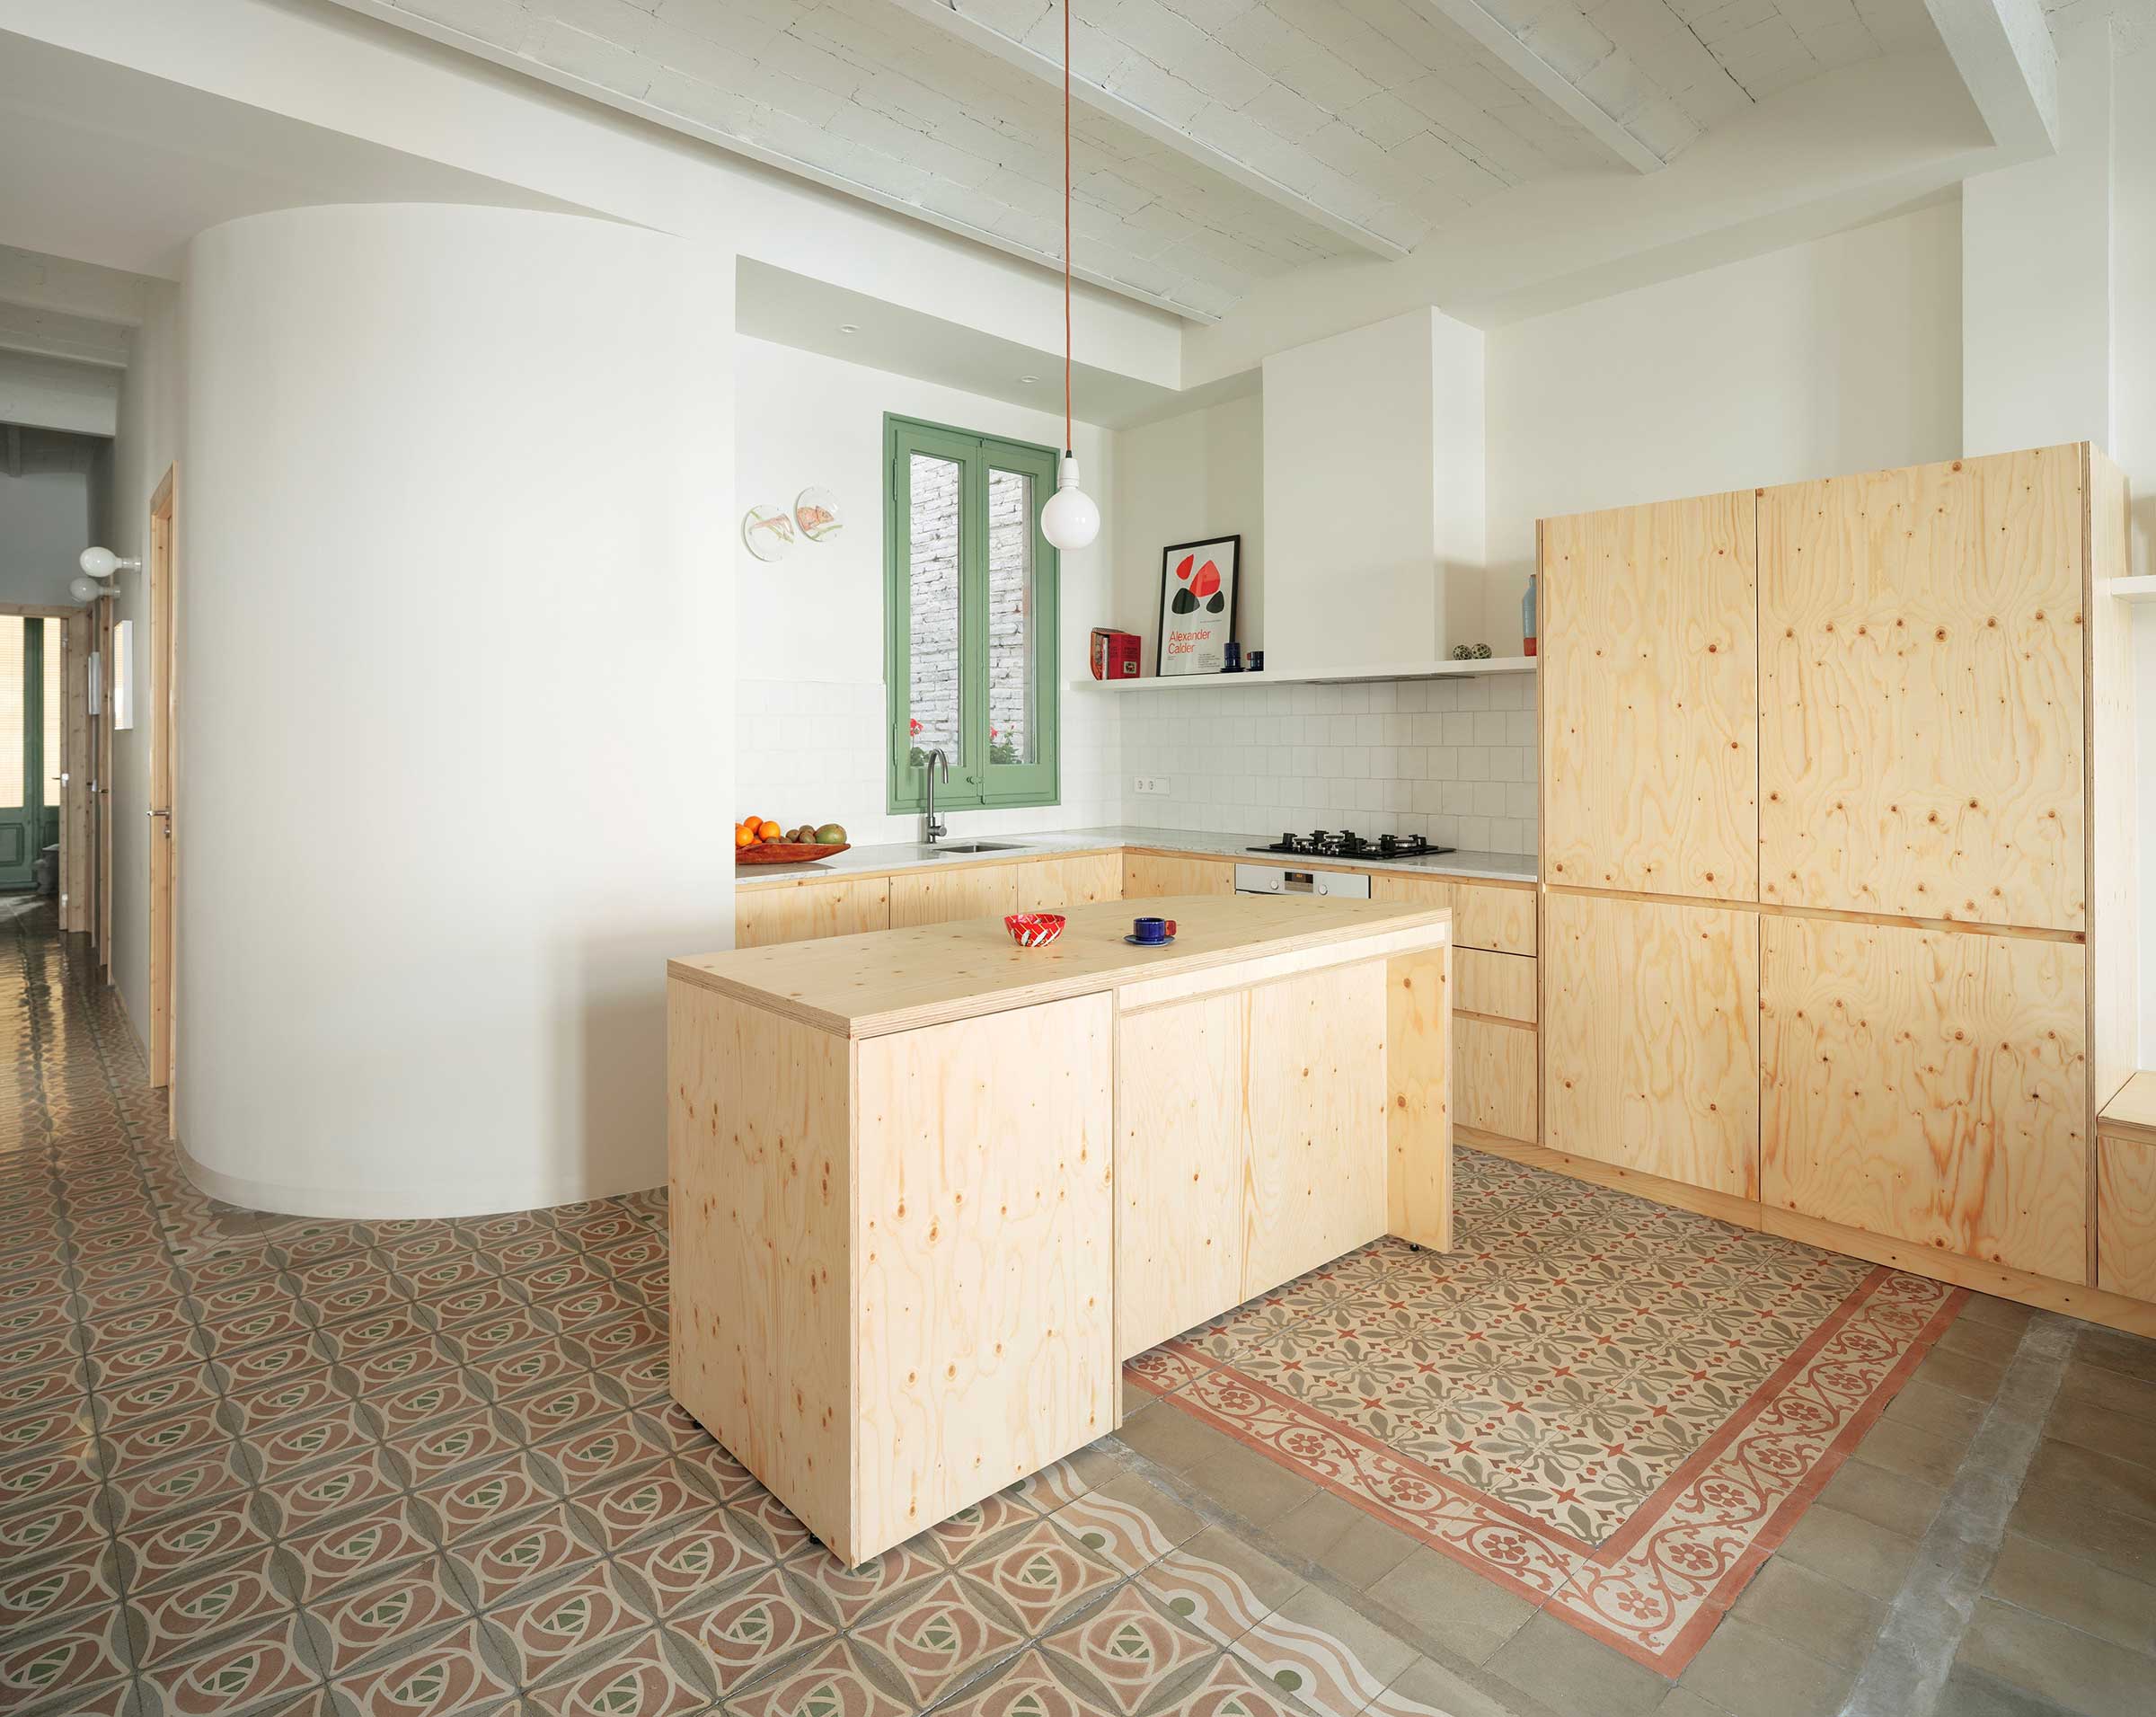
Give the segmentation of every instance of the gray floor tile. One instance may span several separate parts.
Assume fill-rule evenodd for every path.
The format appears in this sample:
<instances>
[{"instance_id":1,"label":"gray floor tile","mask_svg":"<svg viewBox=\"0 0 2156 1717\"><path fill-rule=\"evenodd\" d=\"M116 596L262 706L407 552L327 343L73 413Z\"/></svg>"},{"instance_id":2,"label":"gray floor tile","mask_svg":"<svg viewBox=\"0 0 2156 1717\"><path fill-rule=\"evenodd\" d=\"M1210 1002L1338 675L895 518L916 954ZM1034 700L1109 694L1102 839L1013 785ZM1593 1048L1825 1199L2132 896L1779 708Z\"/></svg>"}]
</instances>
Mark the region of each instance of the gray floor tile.
<instances>
[{"instance_id":1,"label":"gray floor tile","mask_svg":"<svg viewBox=\"0 0 2156 1717\"><path fill-rule=\"evenodd\" d=\"M1368 1596L1399 1617L1405 1636L1424 1642L1426 1650L1441 1651L1476 1664L1486 1662L1536 1614L1538 1606L1433 1549L1419 1546L1409 1559L1372 1585Z\"/></svg>"},{"instance_id":2,"label":"gray floor tile","mask_svg":"<svg viewBox=\"0 0 2156 1717\"><path fill-rule=\"evenodd\" d=\"M1517 1717L1519 1704L1500 1699L1494 1692L1439 1662L1424 1656L1411 1662L1385 1691L1389 1702L1415 1704L1446 1717Z\"/></svg>"},{"instance_id":3,"label":"gray floor tile","mask_svg":"<svg viewBox=\"0 0 2156 1717\"><path fill-rule=\"evenodd\" d=\"M1230 1437L1163 1401L1155 1401L1142 1412L1126 1420L1115 1435L1130 1448L1172 1471L1181 1472L1231 1447L1241 1447Z\"/></svg>"},{"instance_id":4,"label":"gray floor tile","mask_svg":"<svg viewBox=\"0 0 2156 1717\"><path fill-rule=\"evenodd\" d=\"M1840 1711L1854 1679L1854 1669L1810 1654L1780 1635L1732 1615L1725 1621L1683 1673L1678 1686L1736 1717L1832 1717Z\"/></svg>"},{"instance_id":5,"label":"gray floor tile","mask_svg":"<svg viewBox=\"0 0 2156 1717\"><path fill-rule=\"evenodd\" d=\"M2082 1398L2058 1401L2044 1428L2048 1437L2145 1467L2156 1468L2156 1419L2145 1419L2101 1406Z\"/></svg>"},{"instance_id":6,"label":"gray floor tile","mask_svg":"<svg viewBox=\"0 0 2156 1717\"><path fill-rule=\"evenodd\" d=\"M2053 1701L2084 1717L2122 1717L2156 1706L2156 1660L2029 1613L1988 1598L1979 1601L1956 1662L1989 1674L2010 1686Z\"/></svg>"},{"instance_id":7,"label":"gray floor tile","mask_svg":"<svg viewBox=\"0 0 2156 1717\"><path fill-rule=\"evenodd\" d=\"M1952 1670L1931 1717L2072 1717L2066 1708L2013 1686L1995 1677L1965 1666Z\"/></svg>"},{"instance_id":8,"label":"gray floor tile","mask_svg":"<svg viewBox=\"0 0 2156 1717\"><path fill-rule=\"evenodd\" d=\"M1961 1393L1913 1377L1886 1406L1884 1421L1908 1423L1941 1435L1970 1437L1983 1419L1985 1403Z\"/></svg>"},{"instance_id":9,"label":"gray floor tile","mask_svg":"<svg viewBox=\"0 0 2156 1717\"><path fill-rule=\"evenodd\" d=\"M1846 1462L1823 1491L1818 1500L1913 1539L1922 1537L1946 1495L1945 1485L1927 1483L1864 1460L1860 1448L1858 1457Z\"/></svg>"},{"instance_id":10,"label":"gray floor tile","mask_svg":"<svg viewBox=\"0 0 2156 1717\"><path fill-rule=\"evenodd\" d=\"M2144 1519L2156 1520L2156 1469L2099 1454L2079 1446L2047 1438L2039 1447L2024 1486L2054 1488L2082 1497L2098 1506L2113 1509Z\"/></svg>"},{"instance_id":11,"label":"gray floor tile","mask_svg":"<svg viewBox=\"0 0 2156 1717\"><path fill-rule=\"evenodd\" d=\"M1859 1517L1818 1503L1807 1512L1780 1546L1780 1554L1878 1599L1889 1600L1896 1594L1917 1550L1915 1541Z\"/></svg>"},{"instance_id":12,"label":"gray floor tile","mask_svg":"<svg viewBox=\"0 0 2156 1717\"><path fill-rule=\"evenodd\" d=\"M1732 1616L1789 1641L1812 1655L1852 1668L1861 1664L1876 1642L1887 1612L1886 1603L1788 1558L1773 1558L1755 1575L1731 1612Z\"/></svg>"},{"instance_id":13,"label":"gray floor tile","mask_svg":"<svg viewBox=\"0 0 2156 1717\"><path fill-rule=\"evenodd\" d=\"M1869 1430L1858 1447L1864 1461L1942 1489L1951 1483L1970 1440L1969 1433L1943 1433L1906 1421L1884 1417Z\"/></svg>"},{"instance_id":14,"label":"gray floor tile","mask_svg":"<svg viewBox=\"0 0 2156 1717\"><path fill-rule=\"evenodd\" d=\"M2002 1362L1979 1359L1935 1347L1913 1374L1912 1382L1930 1384L1986 1403L1995 1395L2005 1373Z\"/></svg>"},{"instance_id":15,"label":"gray floor tile","mask_svg":"<svg viewBox=\"0 0 2156 1717\"><path fill-rule=\"evenodd\" d=\"M1317 1486L1260 1454L1229 1438L1226 1445L1185 1470L1183 1476L1190 1484L1222 1507L1254 1526L1268 1527L1314 1495Z\"/></svg>"},{"instance_id":16,"label":"gray floor tile","mask_svg":"<svg viewBox=\"0 0 2156 1717\"><path fill-rule=\"evenodd\" d=\"M2083 1401L2149 1422L2156 1422L2156 1382L2148 1382L2077 1356L2068 1366L2059 1391L2061 1401Z\"/></svg>"},{"instance_id":17,"label":"gray floor tile","mask_svg":"<svg viewBox=\"0 0 2156 1717\"><path fill-rule=\"evenodd\" d=\"M2104 1508L2063 1486L2025 1486L2010 1517L2009 1529L2090 1560L2134 1579L2156 1584L2156 1524Z\"/></svg>"},{"instance_id":18,"label":"gray floor tile","mask_svg":"<svg viewBox=\"0 0 2156 1717\"><path fill-rule=\"evenodd\" d=\"M1667 1695L1669 1681L1544 1612L1536 1614L1489 1659L1489 1669L1562 1717L1632 1717L1657 1710Z\"/></svg>"},{"instance_id":19,"label":"gray floor tile","mask_svg":"<svg viewBox=\"0 0 2156 1717\"><path fill-rule=\"evenodd\" d=\"M2156 1652L2156 1585L2146 1584L2017 1534L2009 1534L1984 1587L1988 1595L2139 1651Z\"/></svg>"},{"instance_id":20,"label":"gray floor tile","mask_svg":"<svg viewBox=\"0 0 2156 1717\"><path fill-rule=\"evenodd\" d=\"M1415 1540L1331 1492L1320 1491L1273 1524L1270 1535L1281 1546L1311 1561L1355 1588L1365 1589L1402 1563L1419 1549Z\"/></svg>"}]
</instances>

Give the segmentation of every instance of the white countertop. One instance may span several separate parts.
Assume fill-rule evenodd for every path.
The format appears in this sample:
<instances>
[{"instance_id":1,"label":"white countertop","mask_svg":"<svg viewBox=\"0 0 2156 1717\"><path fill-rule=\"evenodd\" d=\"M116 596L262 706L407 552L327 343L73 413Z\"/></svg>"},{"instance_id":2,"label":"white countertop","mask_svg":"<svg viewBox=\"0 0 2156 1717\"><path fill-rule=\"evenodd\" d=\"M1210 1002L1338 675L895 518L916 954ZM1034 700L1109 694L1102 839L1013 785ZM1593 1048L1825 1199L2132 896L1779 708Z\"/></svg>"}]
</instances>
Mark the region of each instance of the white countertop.
<instances>
[{"instance_id":1,"label":"white countertop","mask_svg":"<svg viewBox=\"0 0 2156 1717\"><path fill-rule=\"evenodd\" d=\"M950 838L960 842L976 838L995 842L1008 850L964 855L909 843L860 846L816 863L737 867L738 888L809 877L878 874L909 869L1003 862L1127 847L1236 859L1250 863L1521 881L1536 880L1534 855L1464 850L1421 860L1388 862L1373 858L1312 860L1250 851L1264 843L1268 836L1125 826L1028 834L975 836L960 828Z\"/></svg>"}]
</instances>

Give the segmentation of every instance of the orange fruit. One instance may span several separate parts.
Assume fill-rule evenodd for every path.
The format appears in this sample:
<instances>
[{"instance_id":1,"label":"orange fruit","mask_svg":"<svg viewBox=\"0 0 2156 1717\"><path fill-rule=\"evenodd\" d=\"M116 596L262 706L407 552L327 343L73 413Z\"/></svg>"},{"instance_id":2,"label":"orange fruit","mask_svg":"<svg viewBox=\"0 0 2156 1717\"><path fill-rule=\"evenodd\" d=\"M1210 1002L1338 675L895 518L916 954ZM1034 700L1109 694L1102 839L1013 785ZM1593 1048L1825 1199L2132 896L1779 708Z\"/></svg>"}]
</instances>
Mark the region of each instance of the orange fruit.
<instances>
[{"instance_id":1,"label":"orange fruit","mask_svg":"<svg viewBox=\"0 0 2156 1717\"><path fill-rule=\"evenodd\" d=\"M757 834L760 840L767 842L776 842L781 840L782 832L779 825L774 821L765 820L759 825Z\"/></svg>"},{"instance_id":2,"label":"orange fruit","mask_svg":"<svg viewBox=\"0 0 2156 1717\"><path fill-rule=\"evenodd\" d=\"M746 847L755 843L755 837L749 829L745 826L737 826L735 833L738 848Z\"/></svg>"}]
</instances>

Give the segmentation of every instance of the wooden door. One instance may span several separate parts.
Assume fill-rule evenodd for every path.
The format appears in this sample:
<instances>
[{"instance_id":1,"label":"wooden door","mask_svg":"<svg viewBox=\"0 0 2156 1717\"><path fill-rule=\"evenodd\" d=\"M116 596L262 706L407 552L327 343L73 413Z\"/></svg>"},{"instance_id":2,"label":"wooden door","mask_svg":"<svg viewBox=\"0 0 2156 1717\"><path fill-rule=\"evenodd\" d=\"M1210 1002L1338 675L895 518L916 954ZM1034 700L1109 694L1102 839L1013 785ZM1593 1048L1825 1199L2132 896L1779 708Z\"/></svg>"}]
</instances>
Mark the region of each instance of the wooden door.
<instances>
[{"instance_id":1,"label":"wooden door","mask_svg":"<svg viewBox=\"0 0 2156 1717\"><path fill-rule=\"evenodd\" d=\"M110 596L96 600L94 623L100 712L93 724L95 787L93 795L95 827L93 830L93 943L99 972L108 983L111 981L112 953L111 942L113 845L111 773L113 768L115 723L114 706L115 674L113 654L116 601Z\"/></svg>"},{"instance_id":2,"label":"wooden door","mask_svg":"<svg viewBox=\"0 0 2156 1717\"><path fill-rule=\"evenodd\" d=\"M1756 496L1749 490L1542 521L1540 586L1544 878L1551 883L1732 900L1758 898Z\"/></svg>"},{"instance_id":3,"label":"wooden door","mask_svg":"<svg viewBox=\"0 0 2156 1717\"><path fill-rule=\"evenodd\" d=\"M19 612L0 613L0 890L27 890L32 885L41 824L40 685L42 620Z\"/></svg>"},{"instance_id":4,"label":"wooden door","mask_svg":"<svg viewBox=\"0 0 2156 1717\"><path fill-rule=\"evenodd\" d=\"M1248 997L1238 991L1128 1013L1118 1020L1116 1185L1116 1353L1124 1360L1218 1314L1242 1299L1242 1208L1248 1144L1244 1084Z\"/></svg>"},{"instance_id":5,"label":"wooden door","mask_svg":"<svg viewBox=\"0 0 2156 1717\"><path fill-rule=\"evenodd\" d=\"M177 598L174 526L175 474L169 467L153 499L150 512L149 591L151 670L150 733L151 771L149 926L150 959L150 1064L153 1086L168 1086L172 1080L176 1042L176 890L179 847L176 820L178 689L176 669Z\"/></svg>"},{"instance_id":6,"label":"wooden door","mask_svg":"<svg viewBox=\"0 0 2156 1717\"><path fill-rule=\"evenodd\" d=\"M1260 985L1250 990L1245 1102L1249 1131L1243 1208L1243 1295L1259 1294L1386 1233L1388 1148L1387 997L1384 967L1372 961Z\"/></svg>"},{"instance_id":7,"label":"wooden door","mask_svg":"<svg viewBox=\"0 0 2156 1717\"><path fill-rule=\"evenodd\" d=\"M2082 448L2078 444L1764 490L1760 518L1762 898L1869 914L2067 930L2085 928L2083 508Z\"/></svg>"},{"instance_id":8,"label":"wooden door","mask_svg":"<svg viewBox=\"0 0 2156 1717\"><path fill-rule=\"evenodd\" d=\"M1759 1196L1758 1068L1759 919L1756 912L1668 902L1554 893L1546 896L1541 1027L1544 1069L1543 1143L1553 1149L1748 1199Z\"/></svg>"},{"instance_id":9,"label":"wooden door","mask_svg":"<svg viewBox=\"0 0 2156 1717\"><path fill-rule=\"evenodd\" d=\"M92 924L92 722L89 715L88 680L92 651L93 619L88 609L76 609L66 618L64 659L64 772L62 788L62 929L70 932L87 932Z\"/></svg>"},{"instance_id":10,"label":"wooden door","mask_svg":"<svg viewBox=\"0 0 2156 1717\"><path fill-rule=\"evenodd\" d=\"M2079 943L1968 932L1771 916L1765 919L1761 986L1763 1199L1798 1214L2069 1281L2085 1279L2088 1209L2086 951Z\"/></svg>"},{"instance_id":11,"label":"wooden door","mask_svg":"<svg viewBox=\"0 0 2156 1717\"><path fill-rule=\"evenodd\" d=\"M889 925L895 929L1007 914L1016 911L1016 866L1005 863L897 874L889 879Z\"/></svg>"}]
</instances>

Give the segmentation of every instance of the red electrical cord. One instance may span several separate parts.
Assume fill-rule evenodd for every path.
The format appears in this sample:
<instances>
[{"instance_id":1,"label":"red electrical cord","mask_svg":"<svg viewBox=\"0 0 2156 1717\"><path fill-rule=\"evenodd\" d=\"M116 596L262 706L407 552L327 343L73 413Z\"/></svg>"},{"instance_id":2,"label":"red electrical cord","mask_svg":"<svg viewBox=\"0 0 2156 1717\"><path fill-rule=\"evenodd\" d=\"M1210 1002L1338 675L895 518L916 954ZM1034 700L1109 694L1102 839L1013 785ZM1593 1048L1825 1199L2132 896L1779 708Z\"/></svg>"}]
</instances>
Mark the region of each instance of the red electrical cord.
<instances>
[{"instance_id":1,"label":"red electrical cord","mask_svg":"<svg viewBox=\"0 0 2156 1717\"><path fill-rule=\"evenodd\" d=\"M1073 449L1072 402L1071 221L1071 157L1070 124L1071 0L1064 0L1064 91L1065 202L1065 262L1066 456Z\"/></svg>"}]
</instances>

